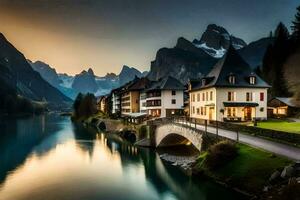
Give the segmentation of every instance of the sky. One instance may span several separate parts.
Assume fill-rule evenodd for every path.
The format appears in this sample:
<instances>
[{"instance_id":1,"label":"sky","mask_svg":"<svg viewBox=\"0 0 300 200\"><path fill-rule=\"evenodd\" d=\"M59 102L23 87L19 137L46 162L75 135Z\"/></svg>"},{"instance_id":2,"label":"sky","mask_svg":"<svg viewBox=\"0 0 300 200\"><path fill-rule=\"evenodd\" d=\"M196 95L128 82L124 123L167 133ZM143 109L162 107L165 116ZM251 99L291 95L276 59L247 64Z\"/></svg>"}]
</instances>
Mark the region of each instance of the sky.
<instances>
[{"instance_id":1,"label":"sky","mask_svg":"<svg viewBox=\"0 0 300 200\"><path fill-rule=\"evenodd\" d=\"M232 34L243 39L248 43L266 36L272 31L281 20L289 28L296 12L296 7L300 5L299 0L180 0L55 0L0 0L0 30L13 45L18 49L29 59L33 61L40 60L47 63L61 73L76 74L91 67L97 75L102 76L109 72L119 73L123 65L135 67L142 71L150 69L150 62L155 59L157 50L163 47L173 47L176 43L178 37L182 36L190 40L199 39L209 23L214 23L224 27Z\"/></svg>"}]
</instances>

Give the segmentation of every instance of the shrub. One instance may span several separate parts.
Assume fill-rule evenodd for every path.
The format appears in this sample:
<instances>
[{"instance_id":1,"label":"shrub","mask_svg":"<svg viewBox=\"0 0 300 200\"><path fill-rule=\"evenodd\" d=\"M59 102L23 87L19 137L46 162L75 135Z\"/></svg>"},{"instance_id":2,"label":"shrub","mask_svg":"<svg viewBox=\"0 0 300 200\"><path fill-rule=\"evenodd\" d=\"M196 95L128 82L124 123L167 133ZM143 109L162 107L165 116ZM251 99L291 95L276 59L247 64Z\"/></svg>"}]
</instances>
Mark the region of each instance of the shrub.
<instances>
[{"instance_id":1,"label":"shrub","mask_svg":"<svg viewBox=\"0 0 300 200\"><path fill-rule=\"evenodd\" d=\"M146 125L142 125L139 130L139 139L143 139L147 137L147 126Z\"/></svg>"},{"instance_id":2,"label":"shrub","mask_svg":"<svg viewBox=\"0 0 300 200\"><path fill-rule=\"evenodd\" d=\"M206 159L206 166L211 170L215 170L225 165L230 161L234 159L238 154L238 149L234 143L227 141L222 141L218 143L213 145L208 149L208 153Z\"/></svg>"}]
</instances>

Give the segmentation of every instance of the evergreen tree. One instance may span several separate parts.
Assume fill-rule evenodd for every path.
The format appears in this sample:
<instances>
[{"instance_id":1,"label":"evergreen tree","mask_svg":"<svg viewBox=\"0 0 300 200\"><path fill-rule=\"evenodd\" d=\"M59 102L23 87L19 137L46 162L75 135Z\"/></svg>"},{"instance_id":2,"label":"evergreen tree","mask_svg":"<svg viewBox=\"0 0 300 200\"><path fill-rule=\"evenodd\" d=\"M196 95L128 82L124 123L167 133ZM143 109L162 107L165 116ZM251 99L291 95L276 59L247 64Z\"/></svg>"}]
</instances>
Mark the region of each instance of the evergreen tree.
<instances>
[{"instance_id":1,"label":"evergreen tree","mask_svg":"<svg viewBox=\"0 0 300 200\"><path fill-rule=\"evenodd\" d=\"M294 36L298 44L299 42L300 44L300 6L298 7L297 8L297 12L295 16L295 20L291 23L293 23L292 28L293 32L293 36Z\"/></svg>"},{"instance_id":2,"label":"evergreen tree","mask_svg":"<svg viewBox=\"0 0 300 200\"><path fill-rule=\"evenodd\" d=\"M79 93L76 98L73 104L74 113L75 117L79 116L79 107L82 101L84 96L83 95L82 93Z\"/></svg>"},{"instance_id":3,"label":"evergreen tree","mask_svg":"<svg viewBox=\"0 0 300 200\"><path fill-rule=\"evenodd\" d=\"M287 27L283 23L279 23L276 29L275 34L275 39L274 44L269 46L266 51L263 61L263 67L262 72L263 76L268 83L273 86L270 91L272 96L281 96L285 97L290 95L288 89L286 81L284 77L284 64L286 60L290 54L290 50L289 33Z\"/></svg>"}]
</instances>

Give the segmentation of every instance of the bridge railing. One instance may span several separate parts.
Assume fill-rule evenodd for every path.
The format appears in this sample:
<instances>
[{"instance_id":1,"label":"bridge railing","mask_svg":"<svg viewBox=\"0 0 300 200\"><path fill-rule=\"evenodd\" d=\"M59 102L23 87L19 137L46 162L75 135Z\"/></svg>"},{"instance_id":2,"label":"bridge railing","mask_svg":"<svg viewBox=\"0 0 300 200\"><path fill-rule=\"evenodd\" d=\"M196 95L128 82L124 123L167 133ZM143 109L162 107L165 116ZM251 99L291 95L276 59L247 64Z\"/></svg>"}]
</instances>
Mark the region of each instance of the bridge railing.
<instances>
[{"instance_id":1,"label":"bridge railing","mask_svg":"<svg viewBox=\"0 0 300 200\"><path fill-rule=\"evenodd\" d=\"M175 123L182 126L189 128L197 129L198 124L204 128L204 132L207 133L209 128L215 128L215 133L218 138L219 129L231 131L236 133L236 140L239 141L239 135L241 132L247 134L258 137L262 137L268 139L275 140L281 142L288 143L294 145L300 145L300 134L278 131L251 126L244 125L240 124L225 122L210 120L199 119L182 116L183 117L178 117L162 118L154 120L157 125L161 125L169 123Z\"/></svg>"}]
</instances>

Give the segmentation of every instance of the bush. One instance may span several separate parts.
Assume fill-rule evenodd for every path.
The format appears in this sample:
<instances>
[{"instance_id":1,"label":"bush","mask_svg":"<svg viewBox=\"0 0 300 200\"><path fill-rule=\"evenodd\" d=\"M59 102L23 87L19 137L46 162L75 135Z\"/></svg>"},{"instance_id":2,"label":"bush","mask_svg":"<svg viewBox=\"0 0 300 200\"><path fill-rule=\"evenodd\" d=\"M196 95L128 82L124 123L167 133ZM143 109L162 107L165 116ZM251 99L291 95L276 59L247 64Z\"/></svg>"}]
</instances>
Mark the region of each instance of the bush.
<instances>
[{"instance_id":1,"label":"bush","mask_svg":"<svg viewBox=\"0 0 300 200\"><path fill-rule=\"evenodd\" d=\"M222 141L218 143L214 145L213 145L208 149L208 153L206 159L206 166L211 170L215 170L225 165L230 161L234 159L238 154L238 149L234 143L227 141Z\"/></svg>"},{"instance_id":2,"label":"bush","mask_svg":"<svg viewBox=\"0 0 300 200\"><path fill-rule=\"evenodd\" d=\"M142 139L147 138L147 126L146 125L142 125L139 130L139 139Z\"/></svg>"}]
</instances>

